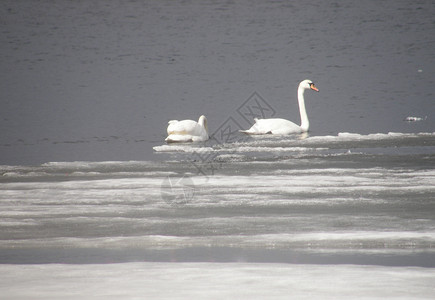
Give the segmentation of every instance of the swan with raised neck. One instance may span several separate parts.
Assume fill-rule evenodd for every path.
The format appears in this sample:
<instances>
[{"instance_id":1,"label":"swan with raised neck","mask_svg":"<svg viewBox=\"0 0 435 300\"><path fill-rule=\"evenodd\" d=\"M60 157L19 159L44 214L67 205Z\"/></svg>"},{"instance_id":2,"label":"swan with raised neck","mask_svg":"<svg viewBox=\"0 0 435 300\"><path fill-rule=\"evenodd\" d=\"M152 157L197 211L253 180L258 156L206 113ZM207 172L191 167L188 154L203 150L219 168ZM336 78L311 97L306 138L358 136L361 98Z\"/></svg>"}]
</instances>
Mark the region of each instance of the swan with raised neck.
<instances>
[{"instance_id":1,"label":"swan with raised neck","mask_svg":"<svg viewBox=\"0 0 435 300\"><path fill-rule=\"evenodd\" d=\"M304 95L305 90L310 89L319 92L319 90L311 80L308 79L301 81L298 87L298 102L301 122L300 126L288 120L284 119L277 118L263 119L255 119L255 123L250 129L246 130L241 130L241 132L248 134L256 135L267 134L275 134L280 135L297 133L306 132L309 130L309 122L305 106L305 102Z\"/></svg>"}]
</instances>

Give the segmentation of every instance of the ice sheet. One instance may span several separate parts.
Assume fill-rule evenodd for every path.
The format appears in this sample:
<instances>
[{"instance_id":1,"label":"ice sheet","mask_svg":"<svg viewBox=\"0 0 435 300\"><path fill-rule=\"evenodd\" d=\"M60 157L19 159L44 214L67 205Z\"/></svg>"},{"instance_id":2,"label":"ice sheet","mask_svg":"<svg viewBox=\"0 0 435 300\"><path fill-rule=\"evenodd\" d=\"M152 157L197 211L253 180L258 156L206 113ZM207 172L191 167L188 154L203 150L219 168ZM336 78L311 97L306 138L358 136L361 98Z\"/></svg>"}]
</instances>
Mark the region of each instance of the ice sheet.
<instances>
[{"instance_id":1,"label":"ice sheet","mask_svg":"<svg viewBox=\"0 0 435 300\"><path fill-rule=\"evenodd\" d=\"M124 299L281 299L431 299L435 296L435 269L408 267L391 268L376 266L334 265L290 265L286 264L208 263L124 263L122 264L75 265L0 265L0 293L3 299Z\"/></svg>"}]
</instances>

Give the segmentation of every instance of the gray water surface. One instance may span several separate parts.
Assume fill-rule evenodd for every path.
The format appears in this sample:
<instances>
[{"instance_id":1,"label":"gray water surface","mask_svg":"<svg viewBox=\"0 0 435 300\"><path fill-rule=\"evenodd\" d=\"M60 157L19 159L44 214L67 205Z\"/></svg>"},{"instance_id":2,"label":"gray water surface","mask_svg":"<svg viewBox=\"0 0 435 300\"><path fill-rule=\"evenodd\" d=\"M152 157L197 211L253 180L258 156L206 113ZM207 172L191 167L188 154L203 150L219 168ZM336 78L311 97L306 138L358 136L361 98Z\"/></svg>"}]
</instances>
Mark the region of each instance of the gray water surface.
<instances>
[{"instance_id":1,"label":"gray water surface","mask_svg":"<svg viewBox=\"0 0 435 300\"><path fill-rule=\"evenodd\" d=\"M255 92L263 97L279 116L299 123L296 93L298 82L309 77L321 89L319 94L309 93L306 97L312 135L336 134L340 132L371 133L404 132L434 132L435 25L433 19L435 4L431 1L360 1L356 2L300 1L131 1L3 1L0 7L0 103L0 164L36 164L53 161L156 160L152 148L164 140L167 121L173 119L197 119L202 113L208 117L210 129L212 133L232 115L243 129L252 125L236 114L236 110ZM420 122L403 122L407 116L422 117Z\"/></svg>"}]
</instances>

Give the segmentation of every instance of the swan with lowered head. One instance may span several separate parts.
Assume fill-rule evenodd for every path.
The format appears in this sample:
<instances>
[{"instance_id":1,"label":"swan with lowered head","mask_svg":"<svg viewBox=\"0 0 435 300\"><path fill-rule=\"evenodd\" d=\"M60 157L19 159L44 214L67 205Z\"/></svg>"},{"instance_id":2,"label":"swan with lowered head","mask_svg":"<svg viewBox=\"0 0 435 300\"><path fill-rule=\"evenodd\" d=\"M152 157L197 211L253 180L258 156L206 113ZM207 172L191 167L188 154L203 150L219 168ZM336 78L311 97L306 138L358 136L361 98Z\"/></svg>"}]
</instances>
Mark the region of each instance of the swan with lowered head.
<instances>
[{"instance_id":1,"label":"swan with lowered head","mask_svg":"<svg viewBox=\"0 0 435 300\"><path fill-rule=\"evenodd\" d=\"M207 118L202 114L197 122L192 120L181 120L183 121L173 120L169 121L167 129L168 137L164 140L169 143L174 142L198 142L205 141L209 139L207 123Z\"/></svg>"},{"instance_id":2,"label":"swan with lowered head","mask_svg":"<svg viewBox=\"0 0 435 300\"><path fill-rule=\"evenodd\" d=\"M305 107L304 96L305 90L310 89L319 92L319 91L312 81L307 79L302 81L299 85L298 90L298 99L301 122L300 126L292 122L285 119L276 118L264 119L259 119L255 118L255 123L250 129L239 131L247 134L256 135L268 134L283 135L297 133L307 132L309 128L309 122Z\"/></svg>"}]
</instances>

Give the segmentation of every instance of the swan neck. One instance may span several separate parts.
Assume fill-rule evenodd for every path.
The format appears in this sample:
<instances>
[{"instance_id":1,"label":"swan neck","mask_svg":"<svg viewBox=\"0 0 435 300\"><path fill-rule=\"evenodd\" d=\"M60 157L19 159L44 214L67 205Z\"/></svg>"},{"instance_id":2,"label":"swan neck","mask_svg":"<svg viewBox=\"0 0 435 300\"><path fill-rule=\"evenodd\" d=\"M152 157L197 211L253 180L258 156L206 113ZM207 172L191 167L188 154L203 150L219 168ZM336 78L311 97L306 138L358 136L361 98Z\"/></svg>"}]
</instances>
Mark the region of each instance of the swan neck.
<instances>
[{"instance_id":1,"label":"swan neck","mask_svg":"<svg viewBox=\"0 0 435 300\"><path fill-rule=\"evenodd\" d=\"M301 126L302 131L308 131L309 127L309 122L308 117L306 111L304 99L304 94L305 88L299 87L298 90L298 101L300 114L301 122Z\"/></svg>"},{"instance_id":2,"label":"swan neck","mask_svg":"<svg viewBox=\"0 0 435 300\"><path fill-rule=\"evenodd\" d=\"M201 116L198 121L198 124L205 129L205 130L208 136L208 132L207 119L203 116Z\"/></svg>"}]
</instances>

